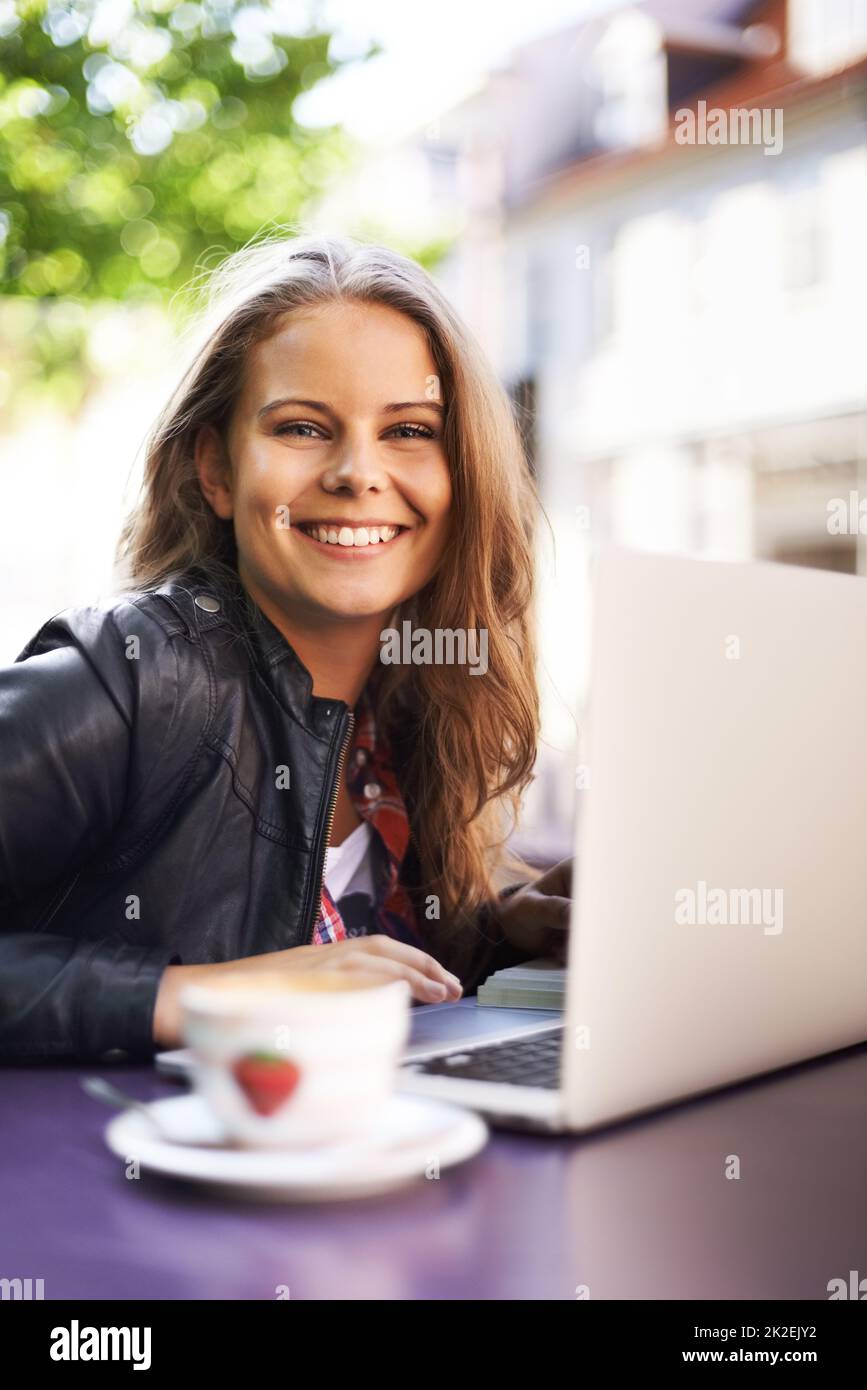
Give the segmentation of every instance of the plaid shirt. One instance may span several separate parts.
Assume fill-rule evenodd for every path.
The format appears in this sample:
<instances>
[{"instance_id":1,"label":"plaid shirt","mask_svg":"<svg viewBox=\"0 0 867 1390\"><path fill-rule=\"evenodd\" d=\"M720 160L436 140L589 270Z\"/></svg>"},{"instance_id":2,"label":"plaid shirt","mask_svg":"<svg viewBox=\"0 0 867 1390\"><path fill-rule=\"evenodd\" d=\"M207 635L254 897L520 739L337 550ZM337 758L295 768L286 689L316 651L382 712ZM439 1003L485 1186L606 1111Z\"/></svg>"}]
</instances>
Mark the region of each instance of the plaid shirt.
<instances>
[{"instance_id":1,"label":"plaid shirt","mask_svg":"<svg viewBox=\"0 0 867 1390\"><path fill-rule=\"evenodd\" d=\"M349 794L357 812L379 838L385 854L373 857L374 865L379 857L381 872L376 875L374 912L376 925L373 929L420 948L424 946L411 900L398 877L409 843L409 820L392 765L391 749L385 735L377 730L373 706L366 686L355 708L354 740L346 771ZM323 881L322 890L322 911L314 928L313 944L328 944L347 939L347 932L337 906Z\"/></svg>"}]
</instances>

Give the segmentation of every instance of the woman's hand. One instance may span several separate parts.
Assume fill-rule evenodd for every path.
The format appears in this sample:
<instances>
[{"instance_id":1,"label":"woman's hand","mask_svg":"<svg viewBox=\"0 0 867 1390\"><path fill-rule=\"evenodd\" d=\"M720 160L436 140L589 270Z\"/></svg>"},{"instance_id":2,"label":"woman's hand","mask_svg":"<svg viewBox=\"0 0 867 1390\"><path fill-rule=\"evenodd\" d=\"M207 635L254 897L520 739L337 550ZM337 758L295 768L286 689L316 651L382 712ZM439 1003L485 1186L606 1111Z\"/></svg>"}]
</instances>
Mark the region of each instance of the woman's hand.
<instances>
[{"instance_id":1,"label":"woman's hand","mask_svg":"<svg viewBox=\"0 0 867 1390\"><path fill-rule=\"evenodd\" d=\"M432 957L419 949L380 933L330 944L304 946L206 965L170 966L163 972L155 1006L153 1029L154 1041L159 1048L173 1048L182 1044L179 991L188 984L218 980L229 972L235 977L241 972L283 971L291 973L322 970L349 975L379 976L383 983L393 979L403 979L408 982L413 998L423 1003L436 1003L459 998L462 992L461 983Z\"/></svg>"},{"instance_id":2,"label":"woman's hand","mask_svg":"<svg viewBox=\"0 0 867 1390\"><path fill-rule=\"evenodd\" d=\"M538 879L496 904L496 910L504 935L514 946L540 956L551 955L565 965L571 912L572 874L573 859L566 859L556 864Z\"/></svg>"}]
</instances>

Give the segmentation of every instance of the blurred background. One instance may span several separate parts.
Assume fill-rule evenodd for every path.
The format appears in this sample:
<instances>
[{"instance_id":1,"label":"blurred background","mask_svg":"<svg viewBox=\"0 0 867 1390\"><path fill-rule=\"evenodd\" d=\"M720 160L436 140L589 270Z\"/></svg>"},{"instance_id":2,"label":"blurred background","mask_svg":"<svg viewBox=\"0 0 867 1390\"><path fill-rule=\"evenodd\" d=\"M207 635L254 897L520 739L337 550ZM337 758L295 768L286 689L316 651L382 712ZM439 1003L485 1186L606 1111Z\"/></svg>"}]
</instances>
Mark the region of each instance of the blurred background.
<instances>
[{"instance_id":1,"label":"blurred background","mask_svg":"<svg viewBox=\"0 0 867 1390\"><path fill-rule=\"evenodd\" d=\"M145 435L175 380L177 343L195 279L263 229L285 222L383 241L422 261L473 327L517 404L548 520L538 537L544 734L518 846L543 863L571 853L573 809L584 785L576 711L588 677L588 559L599 541L725 559L757 557L865 575L867 567L867 353L867 0L676 0L638 4L545 0L518 7L442 0L434 7L389 0L245 3L233 0L0 0L0 661L10 662L51 613L111 594L113 550L123 514L135 496ZM745 126L728 117L733 109L757 113Z\"/></svg>"}]
</instances>

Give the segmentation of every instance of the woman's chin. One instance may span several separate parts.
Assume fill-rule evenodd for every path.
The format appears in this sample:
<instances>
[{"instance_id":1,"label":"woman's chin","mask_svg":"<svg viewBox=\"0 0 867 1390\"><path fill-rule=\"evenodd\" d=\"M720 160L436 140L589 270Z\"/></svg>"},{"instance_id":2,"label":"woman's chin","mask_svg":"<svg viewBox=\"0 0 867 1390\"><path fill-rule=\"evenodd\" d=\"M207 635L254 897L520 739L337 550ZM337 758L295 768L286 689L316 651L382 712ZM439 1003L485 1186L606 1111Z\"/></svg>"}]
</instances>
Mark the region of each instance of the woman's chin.
<instances>
[{"instance_id":1,"label":"woman's chin","mask_svg":"<svg viewBox=\"0 0 867 1390\"><path fill-rule=\"evenodd\" d=\"M373 619L382 620L384 626L393 613L400 600L389 596L360 596L354 600L348 600L345 594L339 597L335 596L332 602L319 593L316 597L316 607L324 622L333 623L370 623Z\"/></svg>"}]
</instances>

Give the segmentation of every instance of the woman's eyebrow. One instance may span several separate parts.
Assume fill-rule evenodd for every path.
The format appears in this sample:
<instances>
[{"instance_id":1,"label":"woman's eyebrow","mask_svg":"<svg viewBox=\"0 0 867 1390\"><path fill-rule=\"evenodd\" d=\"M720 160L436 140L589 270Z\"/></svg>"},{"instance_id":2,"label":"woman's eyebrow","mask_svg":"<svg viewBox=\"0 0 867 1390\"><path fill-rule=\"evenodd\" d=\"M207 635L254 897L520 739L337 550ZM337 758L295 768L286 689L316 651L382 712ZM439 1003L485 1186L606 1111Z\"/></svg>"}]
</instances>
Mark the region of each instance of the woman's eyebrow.
<instances>
[{"instance_id":1,"label":"woman's eyebrow","mask_svg":"<svg viewBox=\"0 0 867 1390\"><path fill-rule=\"evenodd\" d=\"M327 403L305 398L286 397L275 400L260 408L257 412L257 419L261 419L270 412L281 407L289 405L296 405L319 411L326 414L334 414L333 410ZM443 416L444 412L442 404L432 400L423 400L391 403L382 408L383 413L398 413L409 408L427 408Z\"/></svg>"},{"instance_id":2,"label":"woman's eyebrow","mask_svg":"<svg viewBox=\"0 0 867 1390\"><path fill-rule=\"evenodd\" d=\"M433 410L441 415L445 414L441 403L431 400L421 400L419 401L412 401L392 403L383 407L383 413L397 413L406 409L419 408L425 408Z\"/></svg>"}]
</instances>

